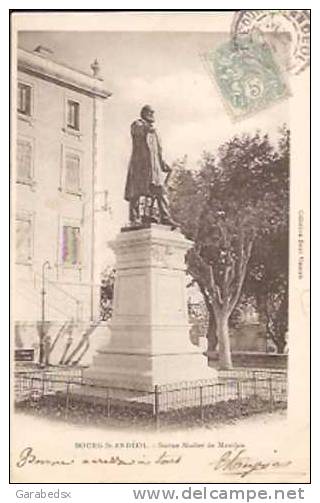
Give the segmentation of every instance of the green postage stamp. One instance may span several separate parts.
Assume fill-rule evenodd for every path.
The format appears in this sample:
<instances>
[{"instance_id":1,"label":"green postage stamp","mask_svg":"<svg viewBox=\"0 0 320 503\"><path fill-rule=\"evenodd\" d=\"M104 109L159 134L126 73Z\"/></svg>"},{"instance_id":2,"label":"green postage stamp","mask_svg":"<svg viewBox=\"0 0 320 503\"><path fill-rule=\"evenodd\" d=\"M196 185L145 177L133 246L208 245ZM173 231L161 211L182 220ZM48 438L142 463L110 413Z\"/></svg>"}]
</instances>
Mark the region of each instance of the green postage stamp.
<instances>
[{"instance_id":1,"label":"green postage stamp","mask_svg":"<svg viewBox=\"0 0 320 503\"><path fill-rule=\"evenodd\" d=\"M231 116L235 119L239 119L271 106L275 102L286 98L290 95L288 86L268 44L253 40L250 35L241 35L218 47L215 51L205 53L203 57L207 70L218 86L224 102Z\"/></svg>"}]
</instances>

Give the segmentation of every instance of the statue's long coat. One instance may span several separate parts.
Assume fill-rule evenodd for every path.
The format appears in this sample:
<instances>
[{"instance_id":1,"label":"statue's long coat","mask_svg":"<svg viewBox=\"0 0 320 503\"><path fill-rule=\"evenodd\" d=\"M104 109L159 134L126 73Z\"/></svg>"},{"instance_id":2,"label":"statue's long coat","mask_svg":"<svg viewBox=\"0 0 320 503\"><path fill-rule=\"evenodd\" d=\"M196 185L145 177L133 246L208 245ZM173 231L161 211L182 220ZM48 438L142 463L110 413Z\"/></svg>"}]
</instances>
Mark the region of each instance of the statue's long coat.
<instances>
[{"instance_id":1,"label":"statue's long coat","mask_svg":"<svg viewBox=\"0 0 320 503\"><path fill-rule=\"evenodd\" d=\"M132 154L129 164L125 190L125 200L129 201L138 197L150 194L150 185L153 184L157 186L163 185L164 181L165 162L162 157L162 151L160 139L156 130L141 118L132 123L131 127L132 145Z\"/></svg>"}]
</instances>

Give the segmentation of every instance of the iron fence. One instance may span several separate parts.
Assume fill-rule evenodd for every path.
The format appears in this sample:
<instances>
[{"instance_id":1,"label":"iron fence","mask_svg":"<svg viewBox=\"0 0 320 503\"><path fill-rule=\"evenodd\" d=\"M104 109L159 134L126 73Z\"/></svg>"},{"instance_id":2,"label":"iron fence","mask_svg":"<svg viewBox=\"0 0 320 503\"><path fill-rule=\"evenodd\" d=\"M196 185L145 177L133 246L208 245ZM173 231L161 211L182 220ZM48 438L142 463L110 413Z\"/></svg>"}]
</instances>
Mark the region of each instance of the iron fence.
<instances>
[{"instance_id":1,"label":"iron fence","mask_svg":"<svg viewBox=\"0 0 320 503\"><path fill-rule=\"evenodd\" d=\"M157 385L150 389L138 389L127 387L115 387L84 380L82 372L55 374L51 372L19 373L15 375L15 403L18 408L42 411L46 415L53 415L72 420L82 419L87 422L99 417L101 421L114 417L118 420L137 421L146 421L159 426L160 422L185 422L213 420L217 415L230 417L262 411L272 411L279 407L284 408L287 403L287 377L285 372L261 371L251 371L247 372L220 372L217 380L207 381L185 382L167 385Z\"/></svg>"}]
</instances>

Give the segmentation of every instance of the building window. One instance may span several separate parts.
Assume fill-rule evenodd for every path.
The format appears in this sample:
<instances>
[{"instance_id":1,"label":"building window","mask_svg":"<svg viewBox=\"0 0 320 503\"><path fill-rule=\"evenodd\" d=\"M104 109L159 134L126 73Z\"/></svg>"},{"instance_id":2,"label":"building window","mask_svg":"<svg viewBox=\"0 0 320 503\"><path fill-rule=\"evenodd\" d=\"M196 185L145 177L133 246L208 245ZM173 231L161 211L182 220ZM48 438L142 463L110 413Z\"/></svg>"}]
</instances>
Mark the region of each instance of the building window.
<instances>
[{"instance_id":1,"label":"building window","mask_svg":"<svg viewBox=\"0 0 320 503\"><path fill-rule=\"evenodd\" d=\"M80 155L76 153L67 152L65 158L65 177L64 184L66 192L77 194L81 193L80 159Z\"/></svg>"},{"instance_id":2,"label":"building window","mask_svg":"<svg viewBox=\"0 0 320 503\"><path fill-rule=\"evenodd\" d=\"M63 265L68 266L79 266L81 262L80 255L80 226L63 225L62 232L62 259Z\"/></svg>"},{"instance_id":3,"label":"building window","mask_svg":"<svg viewBox=\"0 0 320 503\"><path fill-rule=\"evenodd\" d=\"M72 194L81 197L82 193L82 172L83 156L83 152L77 149L61 144L61 160L60 183L59 190L69 194Z\"/></svg>"},{"instance_id":4,"label":"building window","mask_svg":"<svg viewBox=\"0 0 320 503\"><path fill-rule=\"evenodd\" d=\"M33 250L33 223L32 216L18 216L16 222L16 263L30 264L32 260Z\"/></svg>"},{"instance_id":5,"label":"building window","mask_svg":"<svg viewBox=\"0 0 320 503\"><path fill-rule=\"evenodd\" d=\"M19 81L18 86L17 109L20 114L30 117L31 115L31 108L32 90L31 86L20 82Z\"/></svg>"},{"instance_id":6,"label":"building window","mask_svg":"<svg viewBox=\"0 0 320 503\"><path fill-rule=\"evenodd\" d=\"M18 138L17 145L17 181L24 183L31 183L33 176L33 148L32 141L25 139Z\"/></svg>"},{"instance_id":7,"label":"building window","mask_svg":"<svg viewBox=\"0 0 320 503\"><path fill-rule=\"evenodd\" d=\"M80 103L73 100L69 99L67 101L67 127L76 131L80 130Z\"/></svg>"}]
</instances>

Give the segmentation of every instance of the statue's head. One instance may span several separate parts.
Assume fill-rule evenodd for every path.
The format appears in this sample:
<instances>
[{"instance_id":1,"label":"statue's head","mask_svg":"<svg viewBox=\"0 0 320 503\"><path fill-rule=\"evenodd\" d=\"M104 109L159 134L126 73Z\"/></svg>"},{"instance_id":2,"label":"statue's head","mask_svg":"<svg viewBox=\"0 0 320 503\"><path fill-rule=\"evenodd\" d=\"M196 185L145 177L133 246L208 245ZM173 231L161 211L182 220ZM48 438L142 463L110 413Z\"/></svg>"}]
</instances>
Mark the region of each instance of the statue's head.
<instances>
[{"instance_id":1,"label":"statue's head","mask_svg":"<svg viewBox=\"0 0 320 503\"><path fill-rule=\"evenodd\" d=\"M141 118L145 120L150 123L153 123L155 120L154 115L154 111L150 105L145 105L141 110L140 114Z\"/></svg>"}]
</instances>

